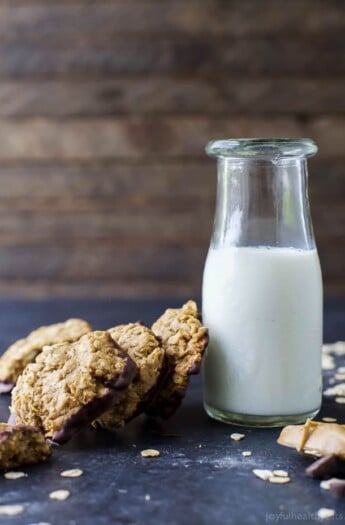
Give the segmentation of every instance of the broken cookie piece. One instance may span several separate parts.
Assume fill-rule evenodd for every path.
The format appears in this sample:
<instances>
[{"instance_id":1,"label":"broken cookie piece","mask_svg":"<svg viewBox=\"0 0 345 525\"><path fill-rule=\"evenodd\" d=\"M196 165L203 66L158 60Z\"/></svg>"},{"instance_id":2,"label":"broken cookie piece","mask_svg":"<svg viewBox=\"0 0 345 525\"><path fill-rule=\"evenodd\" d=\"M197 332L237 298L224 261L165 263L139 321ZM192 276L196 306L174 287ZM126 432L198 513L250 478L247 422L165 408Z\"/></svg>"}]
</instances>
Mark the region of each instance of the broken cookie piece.
<instances>
[{"instance_id":1,"label":"broken cookie piece","mask_svg":"<svg viewBox=\"0 0 345 525\"><path fill-rule=\"evenodd\" d=\"M294 448L298 451L310 456L319 457L330 455L332 454L342 459L345 459L345 425L341 425L334 423L315 422L308 419L304 425L291 425L283 428L277 442L282 445Z\"/></svg>"},{"instance_id":2,"label":"broken cookie piece","mask_svg":"<svg viewBox=\"0 0 345 525\"><path fill-rule=\"evenodd\" d=\"M46 441L42 432L38 429L33 427L22 425L11 425L4 423L0 423L0 470L4 470L17 468L23 465L36 463L44 461L51 455L51 447Z\"/></svg>"},{"instance_id":3,"label":"broken cookie piece","mask_svg":"<svg viewBox=\"0 0 345 525\"><path fill-rule=\"evenodd\" d=\"M137 373L137 367L133 361L113 340L107 331L89 332L75 343L63 343L45 347L37 357L35 362L28 365L19 379L12 395L11 413L15 414L17 423L32 425L42 429L46 436L58 443L65 443L76 433L91 423L120 400Z\"/></svg>"},{"instance_id":4,"label":"broken cookie piece","mask_svg":"<svg viewBox=\"0 0 345 525\"><path fill-rule=\"evenodd\" d=\"M73 342L92 330L91 326L85 321L81 319L70 319L64 322L41 327L33 331L25 338L19 340L10 346L0 358L0 393L5 393L10 392L17 381L18 377L23 371L28 364L33 362L44 346L65 342Z\"/></svg>"},{"instance_id":5,"label":"broken cookie piece","mask_svg":"<svg viewBox=\"0 0 345 525\"><path fill-rule=\"evenodd\" d=\"M126 395L122 400L111 409L103 414L97 421L100 426L111 430L115 428L124 426L125 423L140 413L141 410L146 404L161 375L164 361L165 352L160 342L151 330L140 323L130 323L125 325L120 325L109 330L111 337L115 341L125 350L135 363L138 369L138 374L128 388Z\"/></svg>"},{"instance_id":6,"label":"broken cookie piece","mask_svg":"<svg viewBox=\"0 0 345 525\"><path fill-rule=\"evenodd\" d=\"M208 330L201 323L196 303L190 300L179 309L168 309L152 326L153 333L161 339L166 352L167 366L167 374L162 380L152 400L146 408L146 413L151 416L158 416L164 418L170 417L180 405L187 387L190 375L200 372L202 358L208 342Z\"/></svg>"}]
</instances>

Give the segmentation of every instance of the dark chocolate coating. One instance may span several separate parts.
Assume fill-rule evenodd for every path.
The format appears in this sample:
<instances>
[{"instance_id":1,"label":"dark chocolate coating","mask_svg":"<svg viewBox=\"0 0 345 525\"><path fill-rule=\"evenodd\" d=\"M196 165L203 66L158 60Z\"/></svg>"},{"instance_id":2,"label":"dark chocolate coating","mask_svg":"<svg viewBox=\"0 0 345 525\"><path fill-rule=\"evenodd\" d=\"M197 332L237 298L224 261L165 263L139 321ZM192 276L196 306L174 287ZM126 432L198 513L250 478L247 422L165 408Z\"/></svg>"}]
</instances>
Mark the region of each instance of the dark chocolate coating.
<instances>
[{"instance_id":1,"label":"dark chocolate coating","mask_svg":"<svg viewBox=\"0 0 345 525\"><path fill-rule=\"evenodd\" d=\"M337 457L333 454L322 457L315 461L309 466L306 468L306 472L307 476L317 479L321 480L323 479L327 479L335 475L338 469L338 461Z\"/></svg>"},{"instance_id":2,"label":"dark chocolate coating","mask_svg":"<svg viewBox=\"0 0 345 525\"><path fill-rule=\"evenodd\" d=\"M169 369L168 361L165 353L163 360L161 369L156 383L146 394L137 407L135 411L132 415L126 422L127 423L132 420L139 415L145 412L146 414L146 409L154 398L158 391L159 393L160 385L165 379L168 373Z\"/></svg>"},{"instance_id":3,"label":"dark chocolate coating","mask_svg":"<svg viewBox=\"0 0 345 525\"><path fill-rule=\"evenodd\" d=\"M185 396L186 390L188 386L188 380L185 388L180 390L175 390L168 398L160 399L159 392L164 386L169 377L174 371L174 366L171 360L167 357L166 362L166 367L164 373L158 382L154 393L145 411L148 416L155 417L159 417L163 419L168 419L173 415L180 406ZM188 376L200 373L202 362L201 358L199 361L193 363L187 371ZM204 340L204 348L205 350L209 339L207 333Z\"/></svg>"},{"instance_id":4,"label":"dark chocolate coating","mask_svg":"<svg viewBox=\"0 0 345 525\"><path fill-rule=\"evenodd\" d=\"M7 423L12 426L10 427L12 428L1 429L0 432L0 443L1 443L8 438L7 437L14 433L18 431L20 431L26 434L30 434L39 432L43 435L42 431L38 428L33 426L27 425L18 424L18 425L10 423Z\"/></svg>"},{"instance_id":5,"label":"dark chocolate coating","mask_svg":"<svg viewBox=\"0 0 345 525\"><path fill-rule=\"evenodd\" d=\"M102 396L94 399L89 403L81 407L78 411L65 421L61 428L52 436L52 442L59 444L63 444L70 440L73 436L91 423L105 412L114 406L120 399L129 385L133 380L137 373L137 367L133 360L123 351L122 356L125 360L125 366L121 374L116 377L113 381L107 383L106 386L108 387L106 393Z\"/></svg>"},{"instance_id":6,"label":"dark chocolate coating","mask_svg":"<svg viewBox=\"0 0 345 525\"><path fill-rule=\"evenodd\" d=\"M169 419L177 410L180 406L185 396L186 390L176 391L166 400L157 406L157 411L155 415L163 419Z\"/></svg>"},{"instance_id":7,"label":"dark chocolate coating","mask_svg":"<svg viewBox=\"0 0 345 525\"><path fill-rule=\"evenodd\" d=\"M13 389L15 385L12 383L11 382L7 382L1 381L0 384L0 394L6 393L10 393Z\"/></svg>"},{"instance_id":8,"label":"dark chocolate coating","mask_svg":"<svg viewBox=\"0 0 345 525\"><path fill-rule=\"evenodd\" d=\"M162 369L158 380L154 389L151 393L150 398L146 400L145 413L150 417L160 417L164 419L170 417L169 413L173 414L182 401L183 395L173 400L171 395L170 401L164 400L164 403L160 398L160 392L162 388L166 382L170 374L173 373L173 366L171 360L169 360L168 356L165 356ZM171 402L172 405L170 409ZM167 413L167 416L164 415Z\"/></svg>"},{"instance_id":9,"label":"dark chocolate coating","mask_svg":"<svg viewBox=\"0 0 345 525\"><path fill-rule=\"evenodd\" d=\"M201 361L197 361L199 362L195 362L188 370L188 375L195 375L200 373L201 367Z\"/></svg>"},{"instance_id":10,"label":"dark chocolate coating","mask_svg":"<svg viewBox=\"0 0 345 525\"><path fill-rule=\"evenodd\" d=\"M345 462L338 457L333 454L322 457L314 462L306 469L306 474L310 477L321 480L324 479L328 479L332 477L336 477L345 478Z\"/></svg>"},{"instance_id":11,"label":"dark chocolate coating","mask_svg":"<svg viewBox=\"0 0 345 525\"><path fill-rule=\"evenodd\" d=\"M111 407L116 403L121 396L123 390L107 389L106 394L101 397L96 398L86 405L82 406L75 414L65 421L62 427L58 431L53 434L51 441L61 445L67 442L76 434Z\"/></svg>"}]
</instances>

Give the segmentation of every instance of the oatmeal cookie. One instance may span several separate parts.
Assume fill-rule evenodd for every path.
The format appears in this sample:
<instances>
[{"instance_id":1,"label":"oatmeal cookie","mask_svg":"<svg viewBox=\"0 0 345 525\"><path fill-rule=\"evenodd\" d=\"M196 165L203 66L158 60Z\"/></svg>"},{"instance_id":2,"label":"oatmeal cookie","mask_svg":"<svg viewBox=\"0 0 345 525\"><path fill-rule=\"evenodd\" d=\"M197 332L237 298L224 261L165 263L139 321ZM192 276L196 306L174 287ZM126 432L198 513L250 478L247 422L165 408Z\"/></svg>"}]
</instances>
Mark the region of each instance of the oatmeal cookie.
<instances>
[{"instance_id":1,"label":"oatmeal cookie","mask_svg":"<svg viewBox=\"0 0 345 525\"><path fill-rule=\"evenodd\" d=\"M141 409L146 403L156 385L162 371L165 353L160 342L151 330L140 323L131 323L124 325L120 325L110 329L109 332L111 336L129 355L136 364L138 368L138 375L128 388L126 395L119 403L110 410L104 413L97 421L100 426L110 429L121 427L128 421L140 413Z\"/></svg>"},{"instance_id":2,"label":"oatmeal cookie","mask_svg":"<svg viewBox=\"0 0 345 525\"><path fill-rule=\"evenodd\" d=\"M137 368L134 362L112 339L109 333L104 331L95 331L82 336L79 341L72 343L63 343L45 347L33 363L29 364L19 378L12 395L11 413L15 415L17 423L35 426L43 430L46 436L58 443L65 443L74 434L92 422L121 399L126 392L128 386L137 374Z\"/></svg>"},{"instance_id":3,"label":"oatmeal cookie","mask_svg":"<svg viewBox=\"0 0 345 525\"><path fill-rule=\"evenodd\" d=\"M0 470L6 470L16 468L26 464L30 464L45 461L51 454L51 447L46 441L42 432L38 429L33 427L21 425L11 425L4 423L0 423Z\"/></svg>"},{"instance_id":4,"label":"oatmeal cookie","mask_svg":"<svg viewBox=\"0 0 345 525\"><path fill-rule=\"evenodd\" d=\"M25 338L19 340L10 346L0 358L0 393L10 392L15 384L19 376L27 365L35 360L36 356L41 352L44 346L65 342L73 342L79 339L83 335L91 331L92 327L85 321L80 319L70 319L64 322L41 327L33 331Z\"/></svg>"},{"instance_id":5,"label":"oatmeal cookie","mask_svg":"<svg viewBox=\"0 0 345 525\"><path fill-rule=\"evenodd\" d=\"M200 371L202 358L208 342L208 331L200 321L196 303L190 300L179 309L167 309L163 315L152 325L153 332L162 340L166 353L168 364L168 373L151 401L145 410L148 415L157 416L168 418L177 410L185 394L189 379L189 375L196 374Z\"/></svg>"}]
</instances>

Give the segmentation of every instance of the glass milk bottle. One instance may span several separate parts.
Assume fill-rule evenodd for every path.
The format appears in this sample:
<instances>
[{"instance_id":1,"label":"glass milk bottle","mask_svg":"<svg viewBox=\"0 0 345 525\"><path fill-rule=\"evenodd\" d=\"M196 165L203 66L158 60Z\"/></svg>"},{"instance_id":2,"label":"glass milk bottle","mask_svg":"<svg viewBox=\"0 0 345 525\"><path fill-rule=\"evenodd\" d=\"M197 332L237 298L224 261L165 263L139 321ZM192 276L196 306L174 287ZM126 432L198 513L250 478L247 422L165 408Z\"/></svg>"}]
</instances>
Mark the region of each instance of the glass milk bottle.
<instances>
[{"instance_id":1,"label":"glass milk bottle","mask_svg":"<svg viewBox=\"0 0 345 525\"><path fill-rule=\"evenodd\" d=\"M317 152L317 146L310 139L239 139L210 142L206 149L208 155L218 160L218 186L214 227L203 276L203 322L209 328L210 342L204 361L204 402L207 413L213 418L224 422L253 426L279 426L291 423L300 423L318 414L321 402L322 292L322 279L309 210L307 187L307 158Z\"/></svg>"}]
</instances>

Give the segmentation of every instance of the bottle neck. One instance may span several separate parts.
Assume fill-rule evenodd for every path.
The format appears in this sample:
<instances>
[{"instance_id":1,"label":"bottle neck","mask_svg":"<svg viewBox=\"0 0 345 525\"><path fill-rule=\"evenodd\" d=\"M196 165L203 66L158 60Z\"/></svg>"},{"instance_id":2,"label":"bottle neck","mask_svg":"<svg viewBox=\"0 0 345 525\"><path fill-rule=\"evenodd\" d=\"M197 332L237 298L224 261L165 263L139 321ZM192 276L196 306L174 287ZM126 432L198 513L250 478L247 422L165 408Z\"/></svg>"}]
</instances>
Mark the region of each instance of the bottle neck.
<instances>
[{"instance_id":1,"label":"bottle neck","mask_svg":"<svg viewBox=\"0 0 345 525\"><path fill-rule=\"evenodd\" d=\"M271 160L224 158L219 157L218 162L218 176L217 201L212 241L212 246L216 248L224 246L257 246L290 247L302 249L314 249L314 240L309 208L307 185L307 163L305 158L280 159L278 163Z\"/></svg>"}]
</instances>

